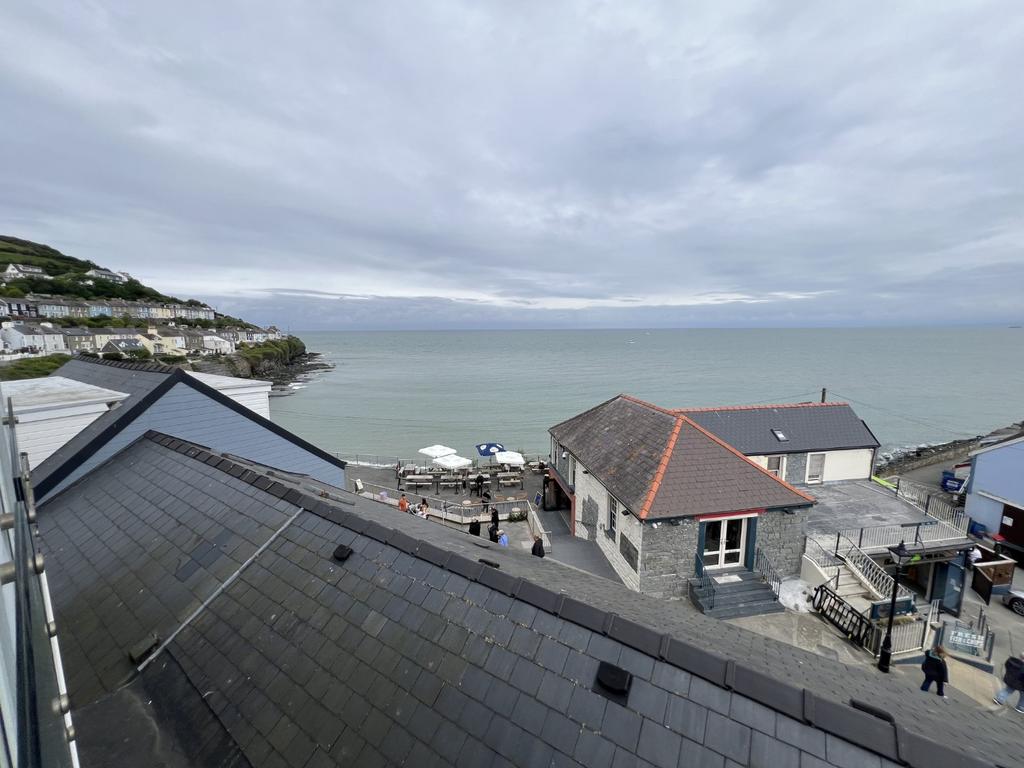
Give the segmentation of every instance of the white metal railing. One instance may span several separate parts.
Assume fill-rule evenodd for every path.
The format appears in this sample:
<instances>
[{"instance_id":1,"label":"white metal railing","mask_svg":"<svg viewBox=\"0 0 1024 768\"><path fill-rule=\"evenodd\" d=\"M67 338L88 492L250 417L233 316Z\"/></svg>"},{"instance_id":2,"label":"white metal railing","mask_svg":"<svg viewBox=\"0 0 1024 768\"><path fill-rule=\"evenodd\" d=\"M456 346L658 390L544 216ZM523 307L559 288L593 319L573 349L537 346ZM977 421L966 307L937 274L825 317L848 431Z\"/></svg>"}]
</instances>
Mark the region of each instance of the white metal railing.
<instances>
[{"instance_id":1,"label":"white metal railing","mask_svg":"<svg viewBox=\"0 0 1024 768\"><path fill-rule=\"evenodd\" d=\"M499 519L508 519L522 514L527 521L535 511L529 499L508 500L485 502L475 501L468 503L470 499L454 497L447 498L428 494L417 494L409 491L406 495L410 503L410 509L414 508L419 498L426 498L430 506L429 515L446 521L450 520L461 524L485 516L492 510L498 510ZM364 481L359 481L363 491L362 495L395 506L404 491Z\"/></svg>"},{"instance_id":2,"label":"white metal railing","mask_svg":"<svg viewBox=\"0 0 1024 768\"><path fill-rule=\"evenodd\" d=\"M833 553L844 561L853 574L879 599L888 598L892 593L894 580L884 569L872 560L870 556L853 541L842 533L837 534L833 542L834 546ZM899 585L897 591L897 598L914 600L914 594L903 585ZM826 543L819 539L818 543L825 547Z\"/></svg>"},{"instance_id":3,"label":"white metal railing","mask_svg":"<svg viewBox=\"0 0 1024 768\"><path fill-rule=\"evenodd\" d=\"M904 653L919 653L928 642L930 634L930 622L918 619L913 621L894 623L891 636L891 650L894 655ZM876 657L880 654L881 647L886 631L885 623L879 623L874 626L872 636L869 642L868 648Z\"/></svg>"},{"instance_id":4,"label":"white metal railing","mask_svg":"<svg viewBox=\"0 0 1024 768\"><path fill-rule=\"evenodd\" d=\"M965 536L968 529L969 519L964 510L955 506L946 500L936 495L933 489L900 478L897 482L894 491L896 495L922 510L929 516L957 531L961 536Z\"/></svg>"}]
</instances>

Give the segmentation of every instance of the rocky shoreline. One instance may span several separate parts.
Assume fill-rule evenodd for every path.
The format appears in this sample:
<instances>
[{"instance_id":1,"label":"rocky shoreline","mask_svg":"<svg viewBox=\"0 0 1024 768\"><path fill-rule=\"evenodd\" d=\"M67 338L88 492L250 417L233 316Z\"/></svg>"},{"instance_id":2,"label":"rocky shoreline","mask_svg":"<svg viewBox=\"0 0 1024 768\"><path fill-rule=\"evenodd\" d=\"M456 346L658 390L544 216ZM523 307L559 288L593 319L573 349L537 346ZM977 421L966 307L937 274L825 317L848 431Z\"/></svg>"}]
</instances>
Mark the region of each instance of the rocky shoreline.
<instances>
[{"instance_id":1,"label":"rocky shoreline","mask_svg":"<svg viewBox=\"0 0 1024 768\"><path fill-rule=\"evenodd\" d=\"M1009 438L1024 431L1024 420L983 435L936 444L923 445L898 449L880 455L875 471L877 476L889 476L902 474L923 467L945 462L953 463L965 459L970 452L989 444Z\"/></svg>"}]
</instances>

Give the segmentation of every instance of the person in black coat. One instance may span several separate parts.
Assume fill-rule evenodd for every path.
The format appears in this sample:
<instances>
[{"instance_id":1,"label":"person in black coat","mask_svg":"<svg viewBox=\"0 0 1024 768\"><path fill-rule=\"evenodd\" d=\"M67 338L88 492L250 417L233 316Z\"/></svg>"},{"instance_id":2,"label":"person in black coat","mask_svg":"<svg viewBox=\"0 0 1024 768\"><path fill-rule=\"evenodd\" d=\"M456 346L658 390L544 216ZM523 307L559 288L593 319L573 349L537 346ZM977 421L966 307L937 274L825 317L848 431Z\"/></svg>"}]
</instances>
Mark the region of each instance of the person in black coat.
<instances>
[{"instance_id":1,"label":"person in black coat","mask_svg":"<svg viewBox=\"0 0 1024 768\"><path fill-rule=\"evenodd\" d=\"M948 671L945 659L946 653L943 647L940 645L925 652L925 657L921 668L925 675L925 679L921 686L921 690L927 692L934 681L937 694L945 698L944 689L944 684L948 682Z\"/></svg>"},{"instance_id":2,"label":"person in black coat","mask_svg":"<svg viewBox=\"0 0 1024 768\"><path fill-rule=\"evenodd\" d=\"M491 523L496 526L499 525L499 514L497 509L491 509Z\"/></svg>"},{"instance_id":3,"label":"person in black coat","mask_svg":"<svg viewBox=\"0 0 1024 768\"><path fill-rule=\"evenodd\" d=\"M471 535L479 537L481 533L481 525L479 520L474 519L474 520L470 522L468 530Z\"/></svg>"},{"instance_id":4,"label":"person in black coat","mask_svg":"<svg viewBox=\"0 0 1024 768\"><path fill-rule=\"evenodd\" d=\"M491 542L498 543L498 533L499 527L496 522L492 522L488 529L489 538Z\"/></svg>"},{"instance_id":5,"label":"person in black coat","mask_svg":"<svg viewBox=\"0 0 1024 768\"><path fill-rule=\"evenodd\" d=\"M1024 652L1018 657L1008 657L1004 664L1003 687L995 696L993 702L1003 705L1014 691L1018 692L1018 698L1015 707L1017 712L1024 713Z\"/></svg>"},{"instance_id":6,"label":"person in black coat","mask_svg":"<svg viewBox=\"0 0 1024 768\"><path fill-rule=\"evenodd\" d=\"M534 542L532 548L532 555L542 558L546 555L545 554L542 537L538 535L534 535Z\"/></svg>"}]
</instances>

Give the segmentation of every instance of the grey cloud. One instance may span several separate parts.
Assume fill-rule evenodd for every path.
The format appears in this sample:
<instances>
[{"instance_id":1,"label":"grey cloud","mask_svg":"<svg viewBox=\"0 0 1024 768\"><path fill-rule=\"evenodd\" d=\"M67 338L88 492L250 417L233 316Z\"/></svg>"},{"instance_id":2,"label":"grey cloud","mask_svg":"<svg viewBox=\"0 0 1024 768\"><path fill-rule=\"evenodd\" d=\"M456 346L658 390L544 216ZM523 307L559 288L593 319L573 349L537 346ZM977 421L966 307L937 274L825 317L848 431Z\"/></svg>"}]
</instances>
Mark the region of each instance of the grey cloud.
<instances>
[{"instance_id":1,"label":"grey cloud","mask_svg":"<svg viewBox=\"0 0 1024 768\"><path fill-rule=\"evenodd\" d=\"M111 2L0 7L0 164L0 231L37 240L140 276L167 292L215 297L225 311L282 323L274 311L297 313L306 325L369 327L471 326L942 323L1019 321L1024 199L1018 135L1024 104L1015 97L1017 73L1024 68L1024 17L1012 2L965 4L936 13L929 5L891 7L870 15L854 4L821 4L784 10L754 3L726 9L601 3L490 5L451 1L389 8L297 2L284 10L236 2L146 8ZM316 292L363 300L323 303L310 297ZM726 294L737 301L704 304Z\"/></svg>"}]
</instances>

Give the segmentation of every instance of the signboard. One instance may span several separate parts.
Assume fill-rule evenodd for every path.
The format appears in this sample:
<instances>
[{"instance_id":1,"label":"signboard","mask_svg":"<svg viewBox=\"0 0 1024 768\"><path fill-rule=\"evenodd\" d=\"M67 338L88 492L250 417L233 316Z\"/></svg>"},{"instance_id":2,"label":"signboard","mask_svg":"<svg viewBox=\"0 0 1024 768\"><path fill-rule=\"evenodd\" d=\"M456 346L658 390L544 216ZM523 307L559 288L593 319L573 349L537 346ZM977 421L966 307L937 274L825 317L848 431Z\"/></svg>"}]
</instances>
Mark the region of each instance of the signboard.
<instances>
[{"instance_id":1,"label":"signboard","mask_svg":"<svg viewBox=\"0 0 1024 768\"><path fill-rule=\"evenodd\" d=\"M888 618L890 610L890 600L885 600L871 603L870 619L875 620ZM902 597L897 599L895 615L898 616L910 614L914 612L914 602L913 597Z\"/></svg>"},{"instance_id":2,"label":"signboard","mask_svg":"<svg viewBox=\"0 0 1024 768\"><path fill-rule=\"evenodd\" d=\"M1014 522L1013 518L1007 516L1003 516L1001 521L1003 526L1008 527L1012 527Z\"/></svg>"},{"instance_id":3,"label":"signboard","mask_svg":"<svg viewBox=\"0 0 1024 768\"><path fill-rule=\"evenodd\" d=\"M970 630L957 627L952 630L945 639L946 646L952 650L971 655L981 656L985 643L985 636L977 634Z\"/></svg>"}]
</instances>

